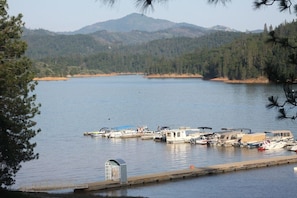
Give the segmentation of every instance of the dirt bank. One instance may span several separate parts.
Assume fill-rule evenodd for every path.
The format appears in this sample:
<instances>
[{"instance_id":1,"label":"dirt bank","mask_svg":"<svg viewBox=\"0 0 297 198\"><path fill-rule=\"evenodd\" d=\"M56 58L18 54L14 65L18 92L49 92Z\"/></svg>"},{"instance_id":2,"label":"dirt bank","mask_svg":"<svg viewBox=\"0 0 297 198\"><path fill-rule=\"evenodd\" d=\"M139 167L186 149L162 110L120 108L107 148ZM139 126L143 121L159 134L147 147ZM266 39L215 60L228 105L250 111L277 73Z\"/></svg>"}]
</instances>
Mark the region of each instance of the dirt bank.
<instances>
[{"instance_id":1,"label":"dirt bank","mask_svg":"<svg viewBox=\"0 0 297 198\"><path fill-rule=\"evenodd\" d=\"M243 84L265 84L269 83L269 80L265 77L258 77L260 78L255 78L243 80L230 80L227 78L219 78L209 79L212 81L217 81L226 83Z\"/></svg>"},{"instance_id":2,"label":"dirt bank","mask_svg":"<svg viewBox=\"0 0 297 198\"><path fill-rule=\"evenodd\" d=\"M202 75L198 74L154 74L150 75L146 75L143 77L147 78L151 78L149 79L154 78L202 78Z\"/></svg>"},{"instance_id":3,"label":"dirt bank","mask_svg":"<svg viewBox=\"0 0 297 198\"><path fill-rule=\"evenodd\" d=\"M111 73L107 74L77 74L70 77L77 78L82 78L97 77L107 77L111 76L122 75L118 73Z\"/></svg>"},{"instance_id":4,"label":"dirt bank","mask_svg":"<svg viewBox=\"0 0 297 198\"><path fill-rule=\"evenodd\" d=\"M66 77L42 77L40 78L35 78L32 80L41 81L64 81L69 79Z\"/></svg>"},{"instance_id":5,"label":"dirt bank","mask_svg":"<svg viewBox=\"0 0 297 198\"><path fill-rule=\"evenodd\" d=\"M144 75L141 73L142 74L136 73L110 73L106 74L78 74L70 76L70 75L66 77L38 77L34 78L34 80L39 81L61 81L68 80L70 78L82 78L99 77L105 77L121 75Z\"/></svg>"},{"instance_id":6,"label":"dirt bank","mask_svg":"<svg viewBox=\"0 0 297 198\"><path fill-rule=\"evenodd\" d=\"M64 81L69 79L70 78L80 78L99 77L105 77L121 75L144 75L144 77L149 79L168 78L203 78L203 76L199 74L159 74L145 75L141 73L111 73L107 74L79 74L67 77L50 77L34 78L34 80L41 81ZM215 81L227 83L242 84L264 84L269 83L269 80L265 77L260 77L258 78L249 79L243 80L230 80L227 78L215 78L209 80L214 81Z\"/></svg>"}]
</instances>

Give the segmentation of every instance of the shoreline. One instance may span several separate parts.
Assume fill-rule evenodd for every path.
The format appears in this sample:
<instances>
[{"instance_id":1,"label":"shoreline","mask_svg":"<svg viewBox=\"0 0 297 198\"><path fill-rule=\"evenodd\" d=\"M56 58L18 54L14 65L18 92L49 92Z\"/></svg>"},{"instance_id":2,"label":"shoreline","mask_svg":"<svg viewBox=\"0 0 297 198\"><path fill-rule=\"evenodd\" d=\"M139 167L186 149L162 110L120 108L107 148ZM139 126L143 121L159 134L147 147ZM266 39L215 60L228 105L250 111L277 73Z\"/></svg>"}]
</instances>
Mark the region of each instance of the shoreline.
<instances>
[{"instance_id":1,"label":"shoreline","mask_svg":"<svg viewBox=\"0 0 297 198\"><path fill-rule=\"evenodd\" d=\"M66 81L70 79L71 78L81 78L102 77L109 77L123 75L143 75L144 78L151 79L167 79L171 78L180 79L199 78L203 78L203 76L199 74L158 74L146 75L142 73L111 73L107 74L77 74L72 76L62 77L37 77L32 80L39 81ZM227 78L220 77L218 78L209 79L209 81L221 82L225 83L236 84L268 84L269 80L265 77L254 78L250 79L242 80L230 80Z\"/></svg>"},{"instance_id":2,"label":"shoreline","mask_svg":"<svg viewBox=\"0 0 297 198\"><path fill-rule=\"evenodd\" d=\"M69 79L66 77L36 77L32 79L35 81L65 81Z\"/></svg>"},{"instance_id":3,"label":"shoreline","mask_svg":"<svg viewBox=\"0 0 297 198\"><path fill-rule=\"evenodd\" d=\"M81 74L69 75L65 77L49 77L51 76L45 77L37 77L33 78L33 80L38 81L64 81L68 80L72 78L83 78L100 77L108 77L122 75L143 75L143 73L110 73L106 74Z\"/></svg>"},{"instance_id":4,"label":"shoreline","mask_svg":"<svg viewBox=\"0 0 297 198\"><path fill-rule=\"evenodd\" d=\"M199 74L153 74L149 75L144 75L144 77L150 79L165 78L203 78L203 76Z\"/></svg>"},{"instance_id":5,"label":"shoreline","mask_svg":"<svg viewBox=\"0 0 297 198\"><path fill-rule=\"evenodd\" d=\"M260 77L258 78L254 78L243 80L230 80L227 78L218 78L210 79L210 81L214 81L227 83L232 84L268 84L269 82L269 80L265 77Z\"/></svg>"}]
</instances>

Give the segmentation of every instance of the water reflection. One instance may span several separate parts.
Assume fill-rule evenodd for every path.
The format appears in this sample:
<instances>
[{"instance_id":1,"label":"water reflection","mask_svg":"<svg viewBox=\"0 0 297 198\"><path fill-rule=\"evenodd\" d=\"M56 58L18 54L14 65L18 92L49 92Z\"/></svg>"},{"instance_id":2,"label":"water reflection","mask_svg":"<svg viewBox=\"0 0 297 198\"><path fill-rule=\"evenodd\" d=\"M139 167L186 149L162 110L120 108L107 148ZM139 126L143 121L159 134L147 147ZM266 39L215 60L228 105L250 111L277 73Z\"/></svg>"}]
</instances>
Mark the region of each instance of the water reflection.
<instances>
[{"instance_id":1,"label":"water reflection","mask_svg":"<svg viewBox=\"0 0 297 198\"><path fill-rule=\"evenodd\" d=\"M167 156L166 160L168 161L168 167L169 165L170 169L173 169L177 167L188 167L190 166L190 162L188 160L189 153L191 152L191 145L189 144L182 143L180 144L166 144Z\"/></svg>"}]
</instances>

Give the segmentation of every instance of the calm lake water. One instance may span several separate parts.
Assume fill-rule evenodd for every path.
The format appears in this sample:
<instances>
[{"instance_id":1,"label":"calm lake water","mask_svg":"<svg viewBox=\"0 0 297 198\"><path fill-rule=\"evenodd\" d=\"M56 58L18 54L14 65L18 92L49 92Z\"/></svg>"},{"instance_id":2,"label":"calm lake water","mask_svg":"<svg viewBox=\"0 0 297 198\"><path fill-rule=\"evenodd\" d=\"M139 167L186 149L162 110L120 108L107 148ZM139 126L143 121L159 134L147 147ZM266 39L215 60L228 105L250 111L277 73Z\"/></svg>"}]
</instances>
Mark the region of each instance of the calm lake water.
<instances>
[{"instance_id":1,"label":"calm lake water","mask_svg":"<svg viewBox=\"0 0 297 198\"><path fill-rule=\"evenodd\" d=\"M137 75L124 76L89 78L74 78L67 81L40 82L36 89L38 100L42 105L41 109L41 115L35 118L42 132L33 139L38 143L36 150L40 155L40 159L25 163L17 175L14 188L38 186L50 186L79 184L104 180L105 169L104 165L107 160L119 158L123 159L127 165L128 176L141 175L188 168L191 164L200 167L218 164L283 155L296 155L296 153L283 150L259 152L255 149L209 147L186 144L169 144L137 139L117 139L95 138L83 136L83 132L97 130L102 127L112 127L124 125L147 125L151 130L156 130L158 126L168 125L172 128L183 126L195 127L204 126L212 127L214 131L219 131L222 127L235 128L251 128L253 132L262 132L267 130L290 129L297 138L296 121L276 121L276 110L266 110L267 98L272 95L283 97L282 88L274 85L259 85L227 84L219 82L204 81L200 79L147 79ZM297 175L293 170L294 164L276 167L233 173L160 184L107 192L99 195L120 195L154 197L282 197L294 196L297 192Z\"/></svg>"}]
</instances>

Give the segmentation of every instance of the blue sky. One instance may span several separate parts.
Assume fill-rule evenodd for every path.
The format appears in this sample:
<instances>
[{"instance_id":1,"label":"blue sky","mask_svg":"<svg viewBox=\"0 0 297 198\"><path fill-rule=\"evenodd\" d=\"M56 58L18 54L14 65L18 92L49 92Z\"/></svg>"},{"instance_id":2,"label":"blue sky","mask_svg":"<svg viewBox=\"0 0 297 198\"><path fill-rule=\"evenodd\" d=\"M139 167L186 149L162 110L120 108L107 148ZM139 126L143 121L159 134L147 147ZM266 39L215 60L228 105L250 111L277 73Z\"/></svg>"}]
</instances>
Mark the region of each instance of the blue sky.
<instances>
[{"instance_id":1,"label":"blue sky","mask_svg":"<svg viewBox=\"0 0 297 198\"><path fill-rule=\"evenodd\" d=\"M287 12L280 12L276 6L264 7L255 11L253 7L253 0L235 0L225 5L220 4L216 5L208 4L206 0L170 0L166 3L156 4L153 11L147 11L146 16L158 19L165 19L174 22L185 22L204 27L211 27L217 25L222 25L242 31L259 29L263 29L265 23L274 27L277 26L285 21L290 22L297 17L295 14ZM132 13L142 13L139 9L135 7L135 0L120 0L112 7L105 5L99 0L8 0L9 12L11 16L20 13L24 14L23 20L27 28L36 29L40 28L52 31L72 31L77 30L85 26L104 21L121 18Z\"/></svg>"}]
</instances>

